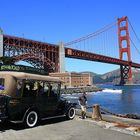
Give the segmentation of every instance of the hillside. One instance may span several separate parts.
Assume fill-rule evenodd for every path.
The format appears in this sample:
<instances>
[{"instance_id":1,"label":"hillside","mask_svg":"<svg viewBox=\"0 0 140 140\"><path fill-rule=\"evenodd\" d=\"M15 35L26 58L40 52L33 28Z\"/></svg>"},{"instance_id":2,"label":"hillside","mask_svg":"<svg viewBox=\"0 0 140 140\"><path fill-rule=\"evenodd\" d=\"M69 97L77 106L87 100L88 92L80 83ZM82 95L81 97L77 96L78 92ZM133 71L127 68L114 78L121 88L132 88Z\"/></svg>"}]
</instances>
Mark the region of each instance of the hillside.
<instances>
[{"instance_id":1,"label":"hillside","mask_svg":"<svg viewBox=\"0 0 140 140\"><path fill-rule=\"evenodd\" d=\"M93 83L97 84L110 83L115 84L119 84L120 80L120 70L118 69L104 74L102 75L94 74L93 79ZM140 70L137 70L133 69L133 80L134 84L140 84Z\"/></svg>"}]
</instances>

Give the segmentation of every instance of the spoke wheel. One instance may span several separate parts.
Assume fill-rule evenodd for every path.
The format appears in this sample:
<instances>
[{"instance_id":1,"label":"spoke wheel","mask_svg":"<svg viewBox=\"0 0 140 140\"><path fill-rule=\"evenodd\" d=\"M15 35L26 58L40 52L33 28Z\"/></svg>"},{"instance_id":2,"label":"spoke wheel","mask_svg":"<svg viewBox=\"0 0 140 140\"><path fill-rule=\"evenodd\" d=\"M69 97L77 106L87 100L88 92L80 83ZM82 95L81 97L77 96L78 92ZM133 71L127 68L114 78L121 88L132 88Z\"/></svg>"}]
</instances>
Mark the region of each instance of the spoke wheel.
<instances>
[{"instance_id":1,"label":"spoke wheel","mask_svg":"<svg viewBox=\"0 0 140 140\"><path fill-rule=\"evenodd\" d=\"M29 111L26 116L25 119L25 125L28 127L33 127L37 124L38 120L38 115L36 111Z\"/></svg>"},{"instance_id":2,"label":"spoke wheel","mask_svg":"<svg viewBox=\"0 0 140 140\"><path fill-rule=\"evenodd\" d=\"M75 109L76 108L72 107L68 110L67 117L68 119L72 120L75 116Z\"/></svg>"}]
</instances>

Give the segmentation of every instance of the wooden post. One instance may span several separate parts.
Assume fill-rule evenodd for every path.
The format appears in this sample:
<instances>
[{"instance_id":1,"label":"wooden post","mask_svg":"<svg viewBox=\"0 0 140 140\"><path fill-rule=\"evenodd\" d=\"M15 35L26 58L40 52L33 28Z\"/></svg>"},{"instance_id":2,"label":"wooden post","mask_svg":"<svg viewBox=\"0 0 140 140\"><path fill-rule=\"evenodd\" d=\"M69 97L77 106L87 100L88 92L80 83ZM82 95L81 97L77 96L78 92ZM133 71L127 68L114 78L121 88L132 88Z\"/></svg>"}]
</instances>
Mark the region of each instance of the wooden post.
<instances>
[{"instance_id":1,"label":"wooden post","mask_svg":"<svg viewBox=\"0 0 140 140\"><path fill-rule=\"evenodd\" d=\"M102 117L100 111L100 106L97 104L96 104L93 106L92 119L97 120L102 120Z\"/></svg>"}]
</instances>

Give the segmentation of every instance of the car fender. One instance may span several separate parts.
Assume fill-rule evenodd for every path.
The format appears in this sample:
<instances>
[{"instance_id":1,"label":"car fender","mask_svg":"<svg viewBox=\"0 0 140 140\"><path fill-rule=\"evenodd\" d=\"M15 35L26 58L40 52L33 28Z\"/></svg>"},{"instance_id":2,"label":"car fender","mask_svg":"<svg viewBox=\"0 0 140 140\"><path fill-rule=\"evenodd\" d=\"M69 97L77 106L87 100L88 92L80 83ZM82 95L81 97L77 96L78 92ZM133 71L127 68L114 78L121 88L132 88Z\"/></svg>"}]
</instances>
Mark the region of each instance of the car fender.
<instances>
[{"instance_id":1,"label":"car fender","mask_svg":"<svg viewBox=\"0 0 140 140\"><path fill-rule=\"evenodd\" d=\"M65 114L68 112L71 107L72 107L76 108L76 103L67 103L65 110L65 111L64 115Z\"/></svg>"}]
</instances>

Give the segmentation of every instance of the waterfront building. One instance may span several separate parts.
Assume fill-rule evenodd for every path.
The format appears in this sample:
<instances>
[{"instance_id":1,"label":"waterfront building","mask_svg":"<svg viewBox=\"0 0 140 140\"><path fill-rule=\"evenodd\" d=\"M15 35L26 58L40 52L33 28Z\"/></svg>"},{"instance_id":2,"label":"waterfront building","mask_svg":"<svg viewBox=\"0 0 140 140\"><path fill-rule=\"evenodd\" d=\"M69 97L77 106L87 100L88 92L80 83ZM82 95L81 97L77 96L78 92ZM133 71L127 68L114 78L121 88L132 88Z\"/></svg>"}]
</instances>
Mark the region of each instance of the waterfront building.
<instances>
[{"instance_id":1,"label":"waterfront building","mask_svg":"<svg viewBox=\"0 0 140 140\"><path fill-rule=\"evenodd\" d=\"M92 73L86 72L88 73L83 73L69 72L66 72L62 73L49 73L49 75L53 77L57 77L63 81L64 82L63 86L68 87L73 87L86 86L93 85L93 78Z\"/></svg>"}]
</instances>

